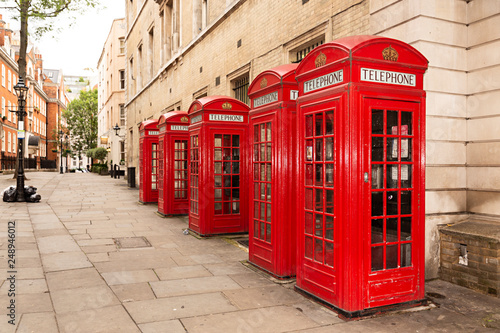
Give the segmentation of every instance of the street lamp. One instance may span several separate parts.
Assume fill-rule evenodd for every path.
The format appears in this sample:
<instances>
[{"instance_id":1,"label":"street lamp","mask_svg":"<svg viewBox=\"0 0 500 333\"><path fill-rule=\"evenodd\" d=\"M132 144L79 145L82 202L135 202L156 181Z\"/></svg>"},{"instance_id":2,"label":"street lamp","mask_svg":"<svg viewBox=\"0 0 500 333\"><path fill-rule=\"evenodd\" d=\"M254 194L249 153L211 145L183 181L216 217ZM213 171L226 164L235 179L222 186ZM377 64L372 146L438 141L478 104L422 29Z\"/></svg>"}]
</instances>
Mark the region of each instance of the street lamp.
<instances>
[{"instance_id":1,"label":"street lamp","mask_svg":"<svg viewBox=\"0 0 500 333\"><path fill-rule=\"evenodd\" d=\"M18 110L16 111L18 119L18 143L17 147L18 161L18 166L16 194L16 198L18 202L25 202L24 189L24 145L23 141L25 137L24 121L26 114L25 110L26 96L28 89L24 82L23 78L19 76L19 81L14 87L14 89L18 98Z\"/></svg>"},{"instance_id":2,"label":"street lamp","mask_svg":"<svg viewBox=\"0 0 500 333\"><path fill-rule=\"evenodd\" d=\"M119 127L117 123L116 124L112 129L114 130L116 135L119 136L120 127Z\"/></svg>"},{"instance_id":3,"label":"street lamp","mask_svg":"<svg viewBox=\"0 0 500 333\"><path fill-rule=\"evenodd\" d=\"M63 135L64 133L61 128L59 132L60 148L60 174L63 174L63 168L62 157L63 159L62 151Z\"/></svg>"}]
</instances>

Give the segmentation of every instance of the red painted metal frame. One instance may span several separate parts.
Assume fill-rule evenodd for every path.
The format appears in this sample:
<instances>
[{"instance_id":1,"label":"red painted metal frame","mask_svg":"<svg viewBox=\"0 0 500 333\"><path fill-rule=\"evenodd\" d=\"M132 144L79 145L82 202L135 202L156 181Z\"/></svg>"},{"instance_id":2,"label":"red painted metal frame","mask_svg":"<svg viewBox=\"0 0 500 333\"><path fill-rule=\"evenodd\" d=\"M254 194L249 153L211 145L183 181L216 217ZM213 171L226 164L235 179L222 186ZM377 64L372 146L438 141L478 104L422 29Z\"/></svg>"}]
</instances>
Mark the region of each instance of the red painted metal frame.
<instances>
[{"instance_id":1,"label":"red painted metal frame","mask_svg":"<svg viewBox=\"0 0 500 333\"><path fill-rule=\"evenodd\" d=\"M190 199L189 228L200 235L205 236L248 232L248 178L249 162L247 142L248 132L248 118L249 106L235 99L225 96L210 96L198 99L191 104L188 112L190 119L189 133L190 137L190 164L189 168L190 184ZM238 147L230 147L225 138L232 140L231 145L239 142ZM221 160L222 156L226 151L230 152L229 159ZM220 142L222 147L214 146ZM240 121L235 121L237 117ZM217 202L215 197L217 193Z\"/></svg>"},{"instance_id":2,"label":"red painted metal frame","mask_svg":"<svg viewBox=\"0 0 500 333\"><path fill-rule=\"evenodd\" d=\"M153 153L159 154L158 145L158 120L148 120L143 122L139 126L139 131L140 135L139 144L140 148L139 175L140 186L139 191L139 201L142 203L158 203L158 197L157 180L158 174L157 170L153 174L153 169L158 167L158 165L154 166L152 164L158 162L159 156L153 157ZM155 152L153 151L153 147L157 148Z\"/></svg>"},{"instance_id":3,"label":"red painted metal frame","mask_svg":"<svg viewBox=\"0 0 500 333\"><path fill-rule=\"evenodd\" d=\"M297 289L318 299L337 310L346 317L358 317L378 311L382 308L397 305L412 305L424 302L424 294L425 160L425 93L423 89L423 75L427 68L428 60L411 46L398 40L374 36L356 36L339 39L316 48L302 60L296 72L300 96L297 102L299 143L298 196L301 200L297 203L298 231L298 244ZM399 246L411 242L411 266L404 267L402 258L403 248L394 250L400 255L396 261L396 268L390 270L386 255L389 250L388 239L383 245L387 247L383 252L383 269L372 270L372 235L372 220L378 219L371 216L376 204L372 205L372 183L370 176L377 163L386 165L384 176L392 164L399 170L396 176L401 177L404 163L413 171L413 199L411 203L411 241L400 239L393 244ZM305 164L318 165L318 170L325 170L325 160L316 162L317 150L321 154L331 152L323 148L324 132L320 131L320 135L312 134L306 139L306 121L313 119L307 116L325 114L332 109L334 113L333 136L333 206L330 210L333 217L333 254L333 265L327 256L326 245L329 241L324 234L326 223L320 225L314 221L326 221L326 206L314 206L318 201L322 204L327 199L323 174L319 177L323 184L307 183ZM413 158L411 164L401 160L402 149L396 147L400 161L372 162L372 144L377 140L372 132L372 110L400 110L397 126L392 129L395 133L383 133L383 143L396 140L409 142ZM392 72L414 74L414 86L406 86L383 82L370 82L365 79L383 81L380 76L365 77L361 81L361 69L385 71L384 77ZM395 192L396 201L404 190L384 188L380 191L388 196L382 201L384 216L379 219L384 221L383 234L386 238L389 215L386 204L390 199L387 192ZM404 110L412 114L413 132L408 135L404 133L401 118ZM393 218L398 221L397 237L401 237L403 208L397 208L399 213ZM319 215L312 222L316 231L306 224L306 214L309 210ZM316 253L306 253L306 249L325 249L321 256ZM306 245L307 238L319 244L312 246ZM309 205L307 194L324 194L311 197ZM312 148L305 148L308 141ZM312 192L306 192L306 188L312 188ZM379 258L374 254L374 263Z\"/></svg>"},{"instance_id":4,"label":"red painted metal frame","mask_svg":"<svg viewBox=\"0 0 500 333\"><path fill-rule=\"evenodd\" d=\"M173 215L188 214L189 209L188 190L188 173L189 135L188 130L189 120L187 112L179 111L175 111L161 115L158 121L159 135L160 159L159 163L158 212L164 216Z\"/></svg>"},{"instance_id":5,"label":"red painted metal frame","mask_svg":"<svg viewBox=\"0 0 500 333\"><path fill-rule=\"evenodd\" d=\"M251 100L249 145L251 153L252 168L249 176L250 192L250 202L249 211L250 215L249 238L249 262L279 278L288 278L296 275L296 215L294 211L296 194L293 190L296 182L295 177L297 168L296 161L296 100L298 93L298 87L295 77L296 63L277 67L263 72L257 76L249 87L248 94ZM262 171L267 170L266 166L270 166L271 174L267 175ZM265 131L264 138L260 134L261 129ZM264 153L260 148L264 146ZM270 155L267 150L272 150ZM267 210L271 209L271 215Z\"/></svg>"}]
</instances>

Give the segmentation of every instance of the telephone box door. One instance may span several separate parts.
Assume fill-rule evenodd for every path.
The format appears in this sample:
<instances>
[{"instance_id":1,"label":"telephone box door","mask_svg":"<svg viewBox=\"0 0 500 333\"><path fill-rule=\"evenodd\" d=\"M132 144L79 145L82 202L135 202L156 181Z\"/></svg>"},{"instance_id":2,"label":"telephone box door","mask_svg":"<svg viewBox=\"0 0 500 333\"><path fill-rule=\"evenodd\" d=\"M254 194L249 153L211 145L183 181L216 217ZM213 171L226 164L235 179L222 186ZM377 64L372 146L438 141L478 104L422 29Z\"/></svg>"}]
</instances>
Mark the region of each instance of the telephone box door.
<instances>
[{"instance_id":1,"label":"telephone box door","mask_svg":"<svg viewBox=\"0 0 500 333\"><path fill-rule=\"evenodd\" d=\"M419 290L424 269L418 269L424 259L422 240L417 239L422 234L423 222L422 211L419 207L424 184L420 161L422 157L419 118L420 103L375 99L365 99L364 108L365 129L364 144L364 167L367 171L364 175L364 201L367 205L364 211L364 223L365 235L369 235L365 250L365 274L366 282L365 307L369 308L402 302L423 298L423 290ZM421 297L415 296L420 293Z\"/></svg>"}]
</instances>

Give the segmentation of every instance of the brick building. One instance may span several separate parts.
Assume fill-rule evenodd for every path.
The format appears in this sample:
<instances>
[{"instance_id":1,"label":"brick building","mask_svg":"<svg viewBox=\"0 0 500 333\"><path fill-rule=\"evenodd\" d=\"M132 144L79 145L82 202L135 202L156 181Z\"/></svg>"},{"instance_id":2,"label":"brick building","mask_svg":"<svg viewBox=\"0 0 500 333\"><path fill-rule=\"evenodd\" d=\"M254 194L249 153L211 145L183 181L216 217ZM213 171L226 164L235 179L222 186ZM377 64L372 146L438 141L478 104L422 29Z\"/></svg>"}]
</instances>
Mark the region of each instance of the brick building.
<instances>
[{"instance_id":1,"label":"brick building","mask_svg":"<svg viewBox=\"0 0 500 333\"><path fill-rule=\"evenodd\" d=\"M438 277L439 259L438 226L463 220L471 216L494 220L500 219L500 186L499 180L500 120L500 80L500 33L497 27L500 22L500 2L475 0L333 0L318 1L296 0L257 1L241 0L141 0L127 2L126 66L127 166L138 167L139 142L138 123L148 119L158 119L161 114L174 110L186 110L194 99L209 95L228 95L247 102L246 91L249 82L264 70L283 64L300 61L314 46L348 35L371 34L400 39L421 51L430 61L424 87L427 92L426 236L426 278Z\"/></svg>"}]
</instances>

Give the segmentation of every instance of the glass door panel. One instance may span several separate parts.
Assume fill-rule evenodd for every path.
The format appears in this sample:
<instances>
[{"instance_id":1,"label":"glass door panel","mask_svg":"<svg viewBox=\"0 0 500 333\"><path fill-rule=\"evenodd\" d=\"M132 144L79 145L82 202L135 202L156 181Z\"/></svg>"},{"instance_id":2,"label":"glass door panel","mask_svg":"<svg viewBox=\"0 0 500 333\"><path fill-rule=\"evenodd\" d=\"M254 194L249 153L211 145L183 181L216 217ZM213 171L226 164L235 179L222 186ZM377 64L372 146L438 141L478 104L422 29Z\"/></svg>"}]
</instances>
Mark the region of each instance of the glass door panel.
<instances>
[{"instance_id":1,"label":"glass door panel","mask_svg":"<svg viewBox=\"0 0 500 333\"><path fill-rule=\"evenodd\" d=\"M214 215L231 215L240 214L240 135L224 134L214 134Z\"/></svg>"}]
</instances>

